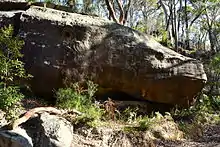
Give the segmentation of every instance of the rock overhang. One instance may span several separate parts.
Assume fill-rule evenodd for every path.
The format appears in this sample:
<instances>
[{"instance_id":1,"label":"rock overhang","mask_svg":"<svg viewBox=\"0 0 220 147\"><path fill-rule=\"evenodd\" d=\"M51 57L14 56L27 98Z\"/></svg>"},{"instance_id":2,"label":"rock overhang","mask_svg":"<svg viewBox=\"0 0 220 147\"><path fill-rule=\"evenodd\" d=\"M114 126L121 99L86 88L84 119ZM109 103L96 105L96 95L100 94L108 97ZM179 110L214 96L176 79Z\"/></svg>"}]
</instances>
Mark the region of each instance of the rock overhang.
<instances>
[{"instance_id":1,"label":"rock overhang","mask_svg":"<svg viewBox=\"0 0 220 147\"><path fill-rule=\"evenodd\" d=\"M26 43L25 47L26 53L26 61L29 69L35 77L35 89L49 91L54 88L59 88L60 76L60 70L64 70L65 74L75 78L73 81L82 79L89 75L93 77L94 81L104 87L113 87L118 90L125 92L131 95L139 95L148 100L165 103L185 105L189 103L203 87L204 83L207 79L202 63L196 60L177 53L163 46L157 42L151 37L129 28L114 23L98 17L83 15L34 6L31 6L28 10L21 12L20 23L20 28L19 35L23 37ZM65 66L60 62L65 60Z\"/></svg>"}]
</instances>

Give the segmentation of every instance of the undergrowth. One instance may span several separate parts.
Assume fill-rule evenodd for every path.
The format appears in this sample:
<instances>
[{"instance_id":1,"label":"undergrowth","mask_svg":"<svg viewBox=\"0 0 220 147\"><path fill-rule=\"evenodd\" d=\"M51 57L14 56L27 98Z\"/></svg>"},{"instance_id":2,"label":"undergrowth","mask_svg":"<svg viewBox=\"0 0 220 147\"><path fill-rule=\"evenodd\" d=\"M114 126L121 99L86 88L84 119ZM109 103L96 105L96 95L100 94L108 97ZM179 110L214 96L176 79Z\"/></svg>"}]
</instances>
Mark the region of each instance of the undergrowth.
<instances>
[{"instance_id":1,"label":"undergrowth","mask_svg":"<svg viewBox=\"0 0 220 147\"><path fill-rule=\"evenodd\" d=\"M187 109L173 109L172 113L171 111L172 116L176 121L179 125L179 129L183 131L185 133L185 137L190 138L195 138L203 136L204 126L209 125L216 125L220 123L220 112L219 105L220 97L214 97L208 96L204 94L201 94L196 103L196 104Z\"/></svg>"},{"instance_id":2,"label":"undergrowth","mask_svg":"<svg viewBox=\"0 0 220 147\"><path fill-rule=\"evenodd\" d=\"M170 112L166 112L164 116L158 112L152 112L152 114L142 116L138 114L138 108L128 108L121 112L119 112L115 106L113 101L109 98L108 102L104 103L104 105L99 103L94 99L94 95L97 90L97 85L88 80L86 88L81 86L79 83L72 84L72 86L63 89L59 89L56 94L57 98L56 105L61 108L76 109L84 113L83 115L74 120L74 124L80 124L85 123L91 126L101 125L103 121L108 122L114 121L125 125L124 130L127 131L143 131L152 130L152 127L157 126L162 126L167 123L171 125L175 124L172 129L180 130L185 133L185 137L191 138L195 138L203 135L203 130L205 125L210 124L220 124L220 96L214 96L208 95L201 93L194 105L186 109L175 108ZM217 59L220 61L220 58ZM176 128L175 126L179 126Z\"/></svg>"},{"instance_id":3,"label":"undergrowth","mask_svg":"<svg viewBox=\"0 0 220 147\"><path fill-rule=\"evenodd\" d=\"M21 40L17 37L13 37L13 28L10 24L8 27L5 27L1 28L0 33L0 109L1 109L6 112L6 118L11 119L13 119L18 116L16 112L20 111L21 107L19 103L24 97L24 96L20 91L20 85L21 87L20 80L22 80L27 79L31 77L29 74L27 74L24 68L24 63L19 59L23 56L20 52L21 49L25 42Z\"/></svg>"},{"instance_id":4,"label":"undergrowth","mask_svg":"<svg viewBox=\"0 0 220 147\"><path fill-rule=\"evenodd\" d=\"M154 130L153 127L161 128L161 132L166 128L165 124L170 125L175 129L177 136L181 136L178 131L180 130L184 132L186 137L197 137L202 135L203 131L202 129L205 124L215 124L220 122L220 116L217 109L216 105L213 104L213 99L212 102L209 96L202 94L195 105L187 109L181 109L175 108L170 112L166 112L164 116L158 112L153 112L149 115L138 115L138 108L133 108L127 107L124 111L120 112L116 109L109 109L115 111L110 113L112 115L106 115L107 110L105 106L94 100L94 95L97 90L97 85L90 81L89 80L83 88L79 83L72 84L72 86L68 88L59 89L56 94L57 98L56 105L61 108L68 109L76 109L84 114L71 120L75 125L80 125L84 126L85 124L91 127L95 127L103 125L108 126L114 121L117 124L124 124L124 131L150 131ZM160 135L156 131L156 136L164 136L159 133ZM215 102L219 103L217 99Z\"/></svg>"},{"instance_id":5,"label":"undergrowth","mask_svg":"<svg viewBox=\"0 0 220 147\"><path fill-rule=\"evenodd\" d=\"M96 125L96 123L100 122L101 119L104 114L104 110L101 107L99 103L95 101L94 96L94 95L97 90L97 85L90 81L87 81L86 83L86 87L88 88L81 87L79 83L76 83L72 84L72 86L68 88L64 88L60 89L56 92L57 101L56 102L56 106L60 107L58 108L69 109L75 109L83 113L81 116L77 117L76 121L75 119L74 122L75 124L84 123L91 126Z\"/></svg>"}]
</instances>

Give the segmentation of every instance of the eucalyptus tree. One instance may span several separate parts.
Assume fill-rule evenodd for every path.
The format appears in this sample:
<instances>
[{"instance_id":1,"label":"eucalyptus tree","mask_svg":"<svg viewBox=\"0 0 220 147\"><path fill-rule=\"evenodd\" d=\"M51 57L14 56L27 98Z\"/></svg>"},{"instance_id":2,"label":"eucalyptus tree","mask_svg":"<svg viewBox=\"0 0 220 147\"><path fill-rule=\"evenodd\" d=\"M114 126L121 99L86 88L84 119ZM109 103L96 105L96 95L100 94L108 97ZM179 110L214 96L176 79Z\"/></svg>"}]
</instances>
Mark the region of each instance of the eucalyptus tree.
<instances>
[{"instance_id":1,"label":"eucalyptus tree","mask_svg":"<svg viewBox=\"0 0 220 147\"><path fill-rule=\"evenodd\" d=\"M220 1L218 0L210 0L205 4L205 8L204 19L205 19L204 24L206 29L208 33L211 49L212 51L216 52L220 51L219 39L220 29Z\"/></svg>"},{"instance_id":2,"label":"eucalyptus tree","mask_svg":"<svg viewBox=\"0 0 220 147\"><path fill-rule=\"evenodd\" d=\"M112 20L116 22L117 23L125 25L124 24L126 23L128 16L129 9L131 5L132 0L105 0L105 1L107 8L107 9L109 13L109 19L114 19Z\"/></svg>"},{"instance_id":3,"label":"eucalyptus tree","mask_svg":"<svg viewBox=\"0 0 220 147\"><path fill-rule=\"evenodd\" d=\"M191 16L191 21L188 27L189 33L192 33L192 28L197 28L198 30L196 36L201 36L204 40L205 43L207 37L205 36L208 36L209 43L210 45L210 49L214 52L220 51L219 50L219 39L220 39L218 34L220 33L220 1L218 0L190 0L190 2L192 9L190 12ZM199 39L198 37L199 41L201 41L200 37Z\"/></svg>"}]
</instances>

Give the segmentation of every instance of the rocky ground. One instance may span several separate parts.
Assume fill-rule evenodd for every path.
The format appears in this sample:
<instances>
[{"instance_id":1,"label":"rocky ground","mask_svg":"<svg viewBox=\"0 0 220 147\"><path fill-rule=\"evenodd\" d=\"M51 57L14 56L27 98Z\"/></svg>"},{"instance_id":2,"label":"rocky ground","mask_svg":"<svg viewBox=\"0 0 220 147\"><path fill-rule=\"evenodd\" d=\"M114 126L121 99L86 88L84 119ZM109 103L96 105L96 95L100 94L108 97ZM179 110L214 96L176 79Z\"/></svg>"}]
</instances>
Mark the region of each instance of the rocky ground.
<instances>
[{"instance_id":1,"label":"rocky ground","mask_svg":"<svg viewBox=\"0 0 220 147\"><path fill-rule=\"evenodd\" d=\"M159 140L155 141L156 145L156 146L161 147L220 147L220 124L218 125L207 125L204 129L203 135L197 139L193 140L188 139L180 141L171 141Z\"/></svg>"},{"instance_id":2,"label":"rocky ground","mask_svg":"<svg viewBox=\"0 0 220 147\"><path fill-rule=\"evenodd\" d=\"M92 146L96 147L101 146L108 147L106 146L117 147L220 147L220 125L207 125L204 129L202 136L201 136L196 139L188 139L172 140L157 139L150 141L146 139L146 132L138 132L134 133L134 132L125 133L117 130L113 131L110 129L101 129L101 128L94 130L86 131L82 129L78 130L77 131L74 135L75 141L74 139L73 145L74 147L80 144L80 146L85 147Z\"/></svg>"},{"instance_id":3,"label":"rocky ground","mask_svg":"<svg viewBox=\"0 0 220 147\"><path fill-rule=\"evenodd\" d=\"M183 139L180 137L182 139L172 140L161 139L156 139L149 142L149 132L126 132L122 131L121 126L114 122L110 122L111 125L107 125L107 127L91 128L84 127L74 128L73 134L72 147L88 147L92 146L97 147L101 146L104 147L157 147L220 147L220 124L214 125L207 125L203 128L201 133L197 130L191 133L194 133L198 135L192 139ZM45 106L46 105L41 102L34 99L27 99L22 102L23 106L27 109L36 107ZM163 122L162 121L161 126L163 131L165 130L168 135L173 136L168 133L175 132L175 127L171 122L171 124ZM2 112L0 114L1 119L0 126L5 123L1 116ZM171 138L178 138L179 132ZM156 124L150 129L156 131L152 128L157 128Z\"/></svg>"}]
</instances>

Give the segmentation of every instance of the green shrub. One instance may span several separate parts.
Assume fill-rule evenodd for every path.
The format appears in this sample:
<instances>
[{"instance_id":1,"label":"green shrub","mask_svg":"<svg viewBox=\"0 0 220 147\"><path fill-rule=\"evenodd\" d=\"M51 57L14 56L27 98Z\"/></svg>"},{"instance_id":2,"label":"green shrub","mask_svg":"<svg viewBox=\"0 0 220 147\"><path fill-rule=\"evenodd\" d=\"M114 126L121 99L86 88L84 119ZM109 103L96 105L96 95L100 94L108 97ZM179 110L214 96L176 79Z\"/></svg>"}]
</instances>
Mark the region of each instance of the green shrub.
<instances>
[{"instance_id":1,"label":"green shrub","mask_svg":"<svg viewBox=\"0 0 220 147\"><path fill-rule=\"evenodd\" d=\"M144 131L148 130L153 127L161 123L161 121L173 121L173 119L170 113L166 112L166 114L164 116L158 112L154 112L156 113L153 113L149 116L138 116L133 122L132 126L128 126L127 128L127 126L123 129L126 131Z\"/></svg>"},{"instance_id":2,"label":"green shrub","mask_svg":"<svg viewBox=\"0 0 220 147\"><path fill-rule=\"evenodd\" d=\"M220 73L220 53L217 53L211 60L211 61L209 65L209 67L215 71L216 73Z\"/></svg>"},{"instance_id":3,"label":"green shrub","mask_svg":"<svg viewBox=\"0 0 220 147\"><path fill-rule=\"evenodd\" d=\"M195 105L187 109L174 109L171 113L173 118L175 119L179 126L179 129L185 133L185 136L191 138L200 137L204 130L203 129L205 125L209 124L219 124L220 122L220 117L219 108L217 111L216 107L219 107L219 97L213 98L215 97L208 96L204 94L201 94L197 101Z\"/></svg>"},{"instance_id":4,"label":"green shrub","mask_svg":"<svg viewBox=\"0 0 220 147\"><path fill-rule=\"evenodd\" d=\"M200 136L201 133L198 134L198 132L203 132L204 125L211 124L219 124L220 122L220 96L215 94L213 96L212 91L208 91L210 92L206 92L206 94L202 92L197 99L196 104L187 109L176 109L172 112L172 116L175 118L179 118L178 122L180 130L182 130L187 135L191 137ZM220 54L218 53L211 59L207 69L208 69L207 72L212 76L219 76L220 72ZM215 88L219 88L219 82L218 80L214 80L212 81L207 83L207 86L211 86L209 87L215 86Z\"/></svg>"},{"instance_id":5,"label":"green shrub","mask_svg":"<svg viewBox=\"0 0 220 147\"><path fill-rule=\"evenodd\" d=\"M46 0L43 2L48 3L52 3L56 4L60 1L56 0Z\"/></svg>"},{"instance_id":6,"label":"green shrub","mask_svg":"<svg viewBox=\"0 0 220 147\"><path fill-rule=\"evenodd\" d=\"M23 62L19 60L23 55L19 52L24 44L24 42L17 37L13 37L13 27L10 25L9 27L5 27L0 30L0 82L0 109L7 112L7 114L11 114L17 106L18 102L24 97L19 91L19 86L20 86L19 82L21 79L25 79L31 77L30 75L26 74L26 72L24 68L24 64Z\"/></svg>"},{"instance_id":7,"label":"green shrub","mask_svg":"<svg viewBox=\"0 0 220 147\"><path fill-rule=\"evenodd\" d=\"M78 123L83 121L87 121L91 124L94 125L94 121L95 123L101 119L104 113L104 110L100 108L100 105L96 102L95 101L93 96L97 90L97 85L90 81L89 80L86 84L87 88L85 89L81 87L79 83L74 83L71 87L67 88L63 88L59 89L56 93L56 99L57 97L56 106L57 106L64 109L76 109L84 114L78 118L75 123Z\"/></svg>"},{"instance_id":8,"label":"green shrub","mask_svg":"<svg viewBox=\"0 0 220 147\"><path fill-rule=\"evenodd\" d=\"M133 108L127 107L122 113L118 112L118 113L120 116L119 120L125 121L125 122L130 124L135 123L138 117L137 114L138 108Z\"/></svg>"},{"instance_id":9,"label":"green shrub","mask_svg":"<svg viewBox=\"0 0 220 147\"><path fill-rule=\"evenodd\" d=\"M138 129L139 131L143 131L148 130L148 129L152 124L153 126L153 122L151 118L146 116L142 118L138 121Z\"/></svg>"},{"instance_id":10,"label":"green shrub","mask_svg":"<svg viewBox=\"0 0 220 147\"><path fill-rule=\"evenodd\" d=\"M56 93L57 100L56 103L58 107L63 108L67 108L71 109L74 108L79 110L83 110L85 106L86 107L87 107L92 104L93 104L94 99L93 98L94 95L97 90L97 85L92 83L93 82L89 81L87 83L87 89L83 89L83 87L81 87L79 83L75 83L70 86L72 87L67 88L63 88L59 89Z\"/></svg>"},{"instance_id":11,"label":"green shrub","mask_svg":"<svg viewBox=\"0 0 220 147\"><path fill-rule=\"evenodd\" d=\"M0 95L1 99L0 100L0 108L4 110L9 110L16 105L18 101L19 101L24 97L19 91L19 87L11 86L6 87L8 88L3 88L3 85L1 85L0 91Z\"/></svg>"},{"instance_id":12,"label":"green shrub","mask_svg":"<svg viewBox=\"0 0 220 147\"><path fill-rule=\"evenodd\" d=\"M206 72L210 79L208 81L206 85L207 86L209 87L209 91L207 92L206 92L208 100L210 101L210 104L213 110L218 111L220 111L220 99L219 92L217 92L220 87L220 81L219 83L220 75L220 53L218 53L212 57L208 65L207 66Z\"/></svg>"},{"instance_id":13,"label":"green shrub","mask_svg":"<svg viewBox=\"0 0 220 147\"><path fill-rule=\"evenodd\" d=\"M137 30L143 33L146 33L147 29L148 29L147 26L143 25L138 25L140 26L133 27L133 29Z\"/></svg>"}]
</instances>

